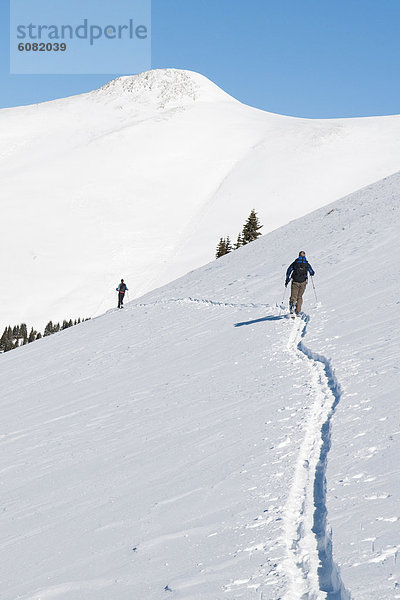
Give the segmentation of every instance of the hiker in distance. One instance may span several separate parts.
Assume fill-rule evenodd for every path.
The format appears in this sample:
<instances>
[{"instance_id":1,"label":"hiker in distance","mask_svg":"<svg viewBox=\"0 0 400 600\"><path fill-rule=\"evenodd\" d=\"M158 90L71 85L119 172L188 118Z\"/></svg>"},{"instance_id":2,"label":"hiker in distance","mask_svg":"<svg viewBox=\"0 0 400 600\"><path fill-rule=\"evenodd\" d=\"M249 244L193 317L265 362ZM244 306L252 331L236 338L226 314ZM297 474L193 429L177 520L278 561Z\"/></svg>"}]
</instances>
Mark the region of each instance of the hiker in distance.
<instances>
[{"instance_id":1,"label":"hiker in distance","mask_svg":"<svg viewBox=\"0 0 400 600\"><path fill-rule=\"evenodd\" d=\"M128 289L123 279L121 279L121 282L116 289L118 293L118 308L123 308L123 303L125 292L129 290Z\"/></svg>"},{"instance_id":2,"label":"hiker in distance","mask_svg":"<svg viewBox=\"0 0 400 600\"><path fill-rule=\"evenodd\" d=\"M298 315L301 310L303 300L303 296L308 280L308 272L312 277L315 273L311 266L308 262L304 251L300 251L298 257L288 268L286 273L285 288L292 279L290 300L289 301L290 313L293 314L294 312Z\"/></svg>"}]
</instances>

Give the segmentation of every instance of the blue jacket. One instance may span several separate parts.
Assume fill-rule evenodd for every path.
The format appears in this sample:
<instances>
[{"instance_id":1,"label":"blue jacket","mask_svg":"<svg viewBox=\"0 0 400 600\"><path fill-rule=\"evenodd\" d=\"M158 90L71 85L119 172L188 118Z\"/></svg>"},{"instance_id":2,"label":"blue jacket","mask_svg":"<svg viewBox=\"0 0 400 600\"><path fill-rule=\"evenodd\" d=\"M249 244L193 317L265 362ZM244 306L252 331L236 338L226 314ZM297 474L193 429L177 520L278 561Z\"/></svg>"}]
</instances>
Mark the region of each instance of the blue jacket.
<instances>
[{"instance_id":1,"label":"blue jacket","mask_svg":"<svg viewBox=\"0 0 400 600\"><path fill-rule=\"evenodd\" d=\"M292 276L293 278L293 272L295 268L296 263L305 263L307 266L307 273L311 273L310 274L312 277L315 273L311 266L308 262L306 258L306 257L299 256L288 268L286 274L285 286L286 284L287 286ZM308 278L306 275L306 282Z\"/></svg>"},{"instance_id":2,"label":"blue jacket","mask_svg":"<svg viewBox=\"0 0 400 600\"><path fill-rule=\"evenodd\" d=\"M116 289L116 291L118 291L119 293L121 286L121 282ZM128 291L128 289L125 283L125 290L123 290L123 292Z\"/></svg>"}]
</instances>

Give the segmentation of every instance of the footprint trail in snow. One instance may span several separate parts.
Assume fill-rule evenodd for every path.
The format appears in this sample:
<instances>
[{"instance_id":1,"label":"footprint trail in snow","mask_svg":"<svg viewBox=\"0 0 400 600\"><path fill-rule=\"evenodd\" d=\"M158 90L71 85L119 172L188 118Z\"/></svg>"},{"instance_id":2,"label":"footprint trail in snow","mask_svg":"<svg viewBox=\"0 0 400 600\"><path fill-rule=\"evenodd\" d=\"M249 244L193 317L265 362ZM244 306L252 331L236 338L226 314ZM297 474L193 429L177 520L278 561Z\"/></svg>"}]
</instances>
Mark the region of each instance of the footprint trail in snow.
<instances>
[{"instance_id":1,"label":"footprint trail in snow","mask_svg":"<svg viewBox=\"0 0 400 600\"><path fill-rule=\"evenodd\" d=\"M295 361L304 361L310 374L309 381L310 390L315 398L305 427L305 435L298 454L293 482L290 490L285 513L285 529L287 558L285 565L289 583L284 600L350 600L350 595L342 582L338 568L333 559L331 533L327 520L326 493L326 474L327 460L331 442L330 436L331 420L340 399L340 389L329 361L308 349L302 341L306 333L309 317L305 316L301 319L296 319L292 326L287 346Z\"/></svg>"}]
</instances>

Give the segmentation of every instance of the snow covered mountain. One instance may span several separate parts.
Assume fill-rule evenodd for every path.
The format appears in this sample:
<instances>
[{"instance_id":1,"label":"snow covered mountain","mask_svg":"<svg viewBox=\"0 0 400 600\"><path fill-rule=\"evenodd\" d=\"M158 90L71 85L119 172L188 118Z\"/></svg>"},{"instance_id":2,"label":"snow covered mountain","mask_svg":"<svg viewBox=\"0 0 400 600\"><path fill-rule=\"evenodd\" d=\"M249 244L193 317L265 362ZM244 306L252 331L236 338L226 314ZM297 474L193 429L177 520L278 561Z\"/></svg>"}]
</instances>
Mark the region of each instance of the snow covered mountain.
<instances>
[{"instance_id":1,"label":"snow covered mountain","mask_svg":"<svg viewBox=\"0 0 400 600\"><path fill-rule=\"evenodd\" d=\"M400 118L396 116L358 119L306 120L267 113L237 102L204 77L192 72L166 69L120 78L91 93L31 106L0 110L0 207L4 225L0 241L0 255L4 257L0 293L0 326L26 321L40 327L50 320L97 315L115 304L115 286L123 276L130 286L131 299L212 260L219 236L236 236L253 206L258 211L266 232L398 170L400 150Z\"/></svg>"},{"instance_id":2,"label":"snow covered mountain","mask_svg":"<svg viewBox=\"0 0 400 600\"><path fill-rule=\"evenodd\" d=\"M0 593L2 600L118 600L174 598L189 600L349 600L391 600L400 597L399 546L400 533L399 488L400 417L398 403L400 376L398 361L400 304L398 294L400 251L398 246L400 174L396 174L300 219L129 304L125 311L111 310L106 315L0 356L0 399L2 496L0 554ZM285 268L304 248L314 269L318 304L309 285L305 297L305 317L292 323L275 304L282 300Z\"/></svg>"}]
</instances>

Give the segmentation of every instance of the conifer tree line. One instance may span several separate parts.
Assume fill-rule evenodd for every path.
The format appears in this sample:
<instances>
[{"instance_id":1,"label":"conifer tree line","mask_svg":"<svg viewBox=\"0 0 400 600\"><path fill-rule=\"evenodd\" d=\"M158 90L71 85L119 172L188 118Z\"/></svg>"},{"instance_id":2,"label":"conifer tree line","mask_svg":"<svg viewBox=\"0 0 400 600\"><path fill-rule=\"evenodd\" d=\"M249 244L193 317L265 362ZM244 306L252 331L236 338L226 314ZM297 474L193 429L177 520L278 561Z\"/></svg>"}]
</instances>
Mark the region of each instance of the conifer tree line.
<instances>
[{"instance_id":1,"label":"conifer tree line","mask_svg":"<svg viewBox=\"0 0 400 600\"><path fill-rule=\"evenodd\" d=\"M242 230L238 235L236 243L233 246L229 236L226 238L221 237L216 249L216 258L218 258L229 253L233 250L235 250L257 239L261 234L260 229L264 226L261 225L254 209L253 209L250 214L245 223Z\"/></svg>"},{"instance_id":2,"label":"conifer tree line","mask_svg":"<svg viewBox=\"0 0 400 600\"><path fill-rule=\"evenodd\" d=\"M9 351L20 346L28 344L34 341L50 335L78 324L89 319L83 319L79 318L72 321L72 319L67 320L63 320L62 324L49 321L46 326L43 333L37 331L32 327L28 335L28 329L25 323L11 327L11 326L6 327L0 339L0 353Z\"/></svg>"}]
</instances>

